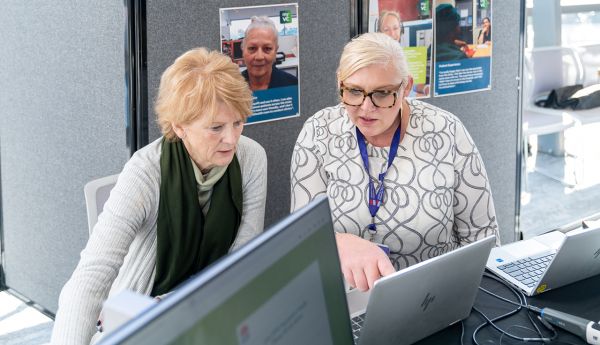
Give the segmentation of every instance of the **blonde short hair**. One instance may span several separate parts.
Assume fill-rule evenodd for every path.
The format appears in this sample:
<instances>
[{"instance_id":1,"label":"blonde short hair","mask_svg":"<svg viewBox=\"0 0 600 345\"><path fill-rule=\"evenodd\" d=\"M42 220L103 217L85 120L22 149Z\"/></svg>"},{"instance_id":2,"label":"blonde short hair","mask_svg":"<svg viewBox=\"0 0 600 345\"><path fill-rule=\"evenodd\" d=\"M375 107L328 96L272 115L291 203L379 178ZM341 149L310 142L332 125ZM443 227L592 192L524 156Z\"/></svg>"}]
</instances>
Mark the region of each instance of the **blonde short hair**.
<instances>
[{"instance_id":1,"label":"blonde short hair","mask_svg":"<svg viewBox=\"0 0 600 345\"><path fill-rule=\"evenodd\" d=\"M176 59L174 63L166 69L161 78L155 109L158 124L163 135L170 141L178 140L171 123L184 124L193 121L201 116L215 117L220 101L239 113L244 121L251 114L252 102L252 93L246 81L240 73L237 65L232 62L231 58L215 51L210 51L205 48L196 48L186 52Z\"/></svg>"},{"instance_id":2,"label":"blonde short hair","mask_svg":"<svg viewBox=\"0 0 600 345\"><path fill-rule=\"evenodd\" d=\"M398 76L403 84L407 83L409 78L408 66L401 46L399 43L383 33L366 33L352 39L344 48L340 60L339 66L337 70L337 81L339 85L353 74L360 69L373 65L380 65L384 66L392 65L396 71Z\"/></svg>"},{"instance_id":3,"label":"blonde short hair","mask_svg":"<svg viewBox=\"0 0 600 345\"><path fill-rule=\"evenodd\" d=\"M378 21L378 31L381 32L382 26L383 21L386 16L390 16L395 17L398 21L400 26L402 27L402 21L399 13L395 11L385 10L383 10L380 14Z\"/></svg>"}]
</instances>

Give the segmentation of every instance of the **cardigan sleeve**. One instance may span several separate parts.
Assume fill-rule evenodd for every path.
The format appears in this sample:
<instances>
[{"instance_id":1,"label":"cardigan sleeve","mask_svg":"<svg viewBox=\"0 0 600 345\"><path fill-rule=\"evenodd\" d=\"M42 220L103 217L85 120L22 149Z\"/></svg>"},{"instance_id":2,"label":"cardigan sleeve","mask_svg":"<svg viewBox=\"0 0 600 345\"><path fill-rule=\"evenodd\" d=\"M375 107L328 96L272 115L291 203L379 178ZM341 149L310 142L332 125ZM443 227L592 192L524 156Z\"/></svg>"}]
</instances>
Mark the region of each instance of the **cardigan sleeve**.
<instances>
[{"instance_id":1,"label":"cardigan sleeve","mask_svg":"<svg viewBox=\"0 0 600 345\"><path fill-rule=\"evenodd\" d=\"M148 167L136 163L133 157L125 166L119 177L117 182L110 195L86 245L80 255L80 260L74 272L61 291L51 342L53 344L88 344L96 331L96 325L102 306L121 267L136 234L148 219L147 215L154 213L153 209L158 205L157 179L152 177Z\"/></svg>"},{"instance_id":2,"label":"cardigan sleeve","mask_svg":"<svg viewBox=\"0 0 600 345\"><path fill-rule=\"evenodd\" d=\"M267 192L267 157L264 148L254 140L241 136L238 146L238 159L242 170L243 190L243 212L241 222L236 239L231 249L235 250L263 231Z\"/></svg>"},{"instance_id":3,"label":"cardigan sleeve","mask_svg":"<svg viewBox=\"0 0 600 345\"><path fill-rule=\"evenodd\" d=\"M498 227L491 189L482 158L471 137L461 122L457 118L455 124L454 189L454 217L453 232L459 245L467 244L492 235L496 236L496 244L499 245Z\"/></svg>"},{"instance_id":4,"label":"cardigan sleeve","mask_svg":"<svg viewBox=\"0 0 600 345\"><path fill-rule=\"evenodd\" d=\"M300 132L293 150L290 170L291 190L291 213L303 207L318 195L325 194L327 190L327 176L324 168L323 157L316 142L316 120L313 116L307 120Z\"/></svg>"}]
</instances>

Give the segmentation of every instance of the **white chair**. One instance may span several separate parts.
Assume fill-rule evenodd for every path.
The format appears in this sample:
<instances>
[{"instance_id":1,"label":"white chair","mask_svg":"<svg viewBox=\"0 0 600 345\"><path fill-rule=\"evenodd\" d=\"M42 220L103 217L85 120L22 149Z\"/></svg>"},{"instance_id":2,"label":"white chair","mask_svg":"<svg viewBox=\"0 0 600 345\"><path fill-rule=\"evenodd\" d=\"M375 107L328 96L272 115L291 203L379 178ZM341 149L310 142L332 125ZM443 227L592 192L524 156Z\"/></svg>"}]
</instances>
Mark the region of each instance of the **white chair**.
<instances>
[{"instance_id":1,"label":"white chair","mask_svg":"<svg viewBox=\"0 0 600 345\"><path fill-rule=\"evenodd\" d=\"M97 179L89 182L84 187L84 192L87 212L89 233L91 234L94 226L97 222L99 214L103 211L103 207L109 196L112 189L117 181L119 174L115 174Z\"/></svg>"},{"instance_id":2,"label":"white chair","mask_svg":"<svg viewBox=\"0 0 600 345\"><path fill-rule=\"evenodd\" d=\"M584 70L584 74L585 78L583 82L584 87L589 85L599 83L600 79L598 75L598 71L600 70L600 44L587 44L574 47L573 48L579 56Z\"/></svg>"},{"instance_id":3,"label":"white chair","mask_svg":"<svg viewBox=\"0 0 600 345\"><path fill-rule=\"evenodd\" d=\"M572 117L578 125L583 125L591 123L600 122L600 108L596 109L583 110L561 109L543 108L535 106L534 101L535 97L541 94L546 94L553 89L569 85L582 84L586 83L586 70L583 65L579 54L575 49L568 47L544 47L540 48L536 48L526 51L526 69L529 69L532 78L531 85L531 89L527 92L530 100L525 102L524 109L530 112L541 113L560 116L566 115Z\"/></svg>"},{"instance_id":4,"label":"white chair","mask_svg":"<svg viewBox=\"0 0 600 345\"><path fill-rule=\"evenodd\" d=\"M560 133L569 128L600 121L600 109L583 110L557 109L539 107L534 104L536 95L547 94L553 89L575 84L583 84L585 77L585 71L578 54L574 49L567 47L542 47L526 50L525 55L525 73L523 115L523 129L524 138L528 135L540 135L556 133ZM561 179L540 171L545 175L553 178L570 187L575 186ZM584 155L580 153L576 156L580 161ZM577 184L577 168L575 174Z\"/></svg>"}]
</instances>

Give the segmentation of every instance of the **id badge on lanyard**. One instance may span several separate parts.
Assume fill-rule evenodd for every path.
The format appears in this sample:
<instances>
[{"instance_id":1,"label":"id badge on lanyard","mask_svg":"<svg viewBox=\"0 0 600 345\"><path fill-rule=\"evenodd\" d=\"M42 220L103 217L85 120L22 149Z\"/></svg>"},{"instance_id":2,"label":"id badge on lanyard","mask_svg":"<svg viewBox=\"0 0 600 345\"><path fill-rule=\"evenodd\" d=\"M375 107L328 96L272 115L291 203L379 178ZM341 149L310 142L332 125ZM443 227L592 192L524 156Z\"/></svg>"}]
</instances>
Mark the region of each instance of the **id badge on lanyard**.
<instances>
[{"instance_id":1,"label":"id badge on lanyard","mask_svg":"<svg viewBox=\"0 0 600 345\"><path fill-rule=\"evenodd\" d=\"M370 174L368 156L365 137L360 131L358 127L355 126L359 150L368 179L369 186L368 197L368 207L371 217L371 222L367 228L370 234L369 240L373 241L374 237L377 232L375 221L375 217L380 207L384 201L384 180L386 175L396 156L400 141L401 125L399 125L393 137L388 158L388 162L386 170L378 175L379 186L376 189Z\"/></svg>"}]
</instances>

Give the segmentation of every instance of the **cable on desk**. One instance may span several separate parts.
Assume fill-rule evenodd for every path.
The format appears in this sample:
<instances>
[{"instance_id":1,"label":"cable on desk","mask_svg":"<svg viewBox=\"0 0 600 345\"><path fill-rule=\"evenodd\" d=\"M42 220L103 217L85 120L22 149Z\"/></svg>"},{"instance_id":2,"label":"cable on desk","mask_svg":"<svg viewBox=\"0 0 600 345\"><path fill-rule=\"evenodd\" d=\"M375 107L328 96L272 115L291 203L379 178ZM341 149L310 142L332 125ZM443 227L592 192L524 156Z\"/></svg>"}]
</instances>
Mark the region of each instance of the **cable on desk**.
<instances>
[{"instance_id":1,"label":"cable on desk","mask_svg":"<svg viewBox=\"0 0 600 345\"><path fill-rule=\"evenodd\" d=\"M492 326L495 326L494 322L498 321L505 318L509 316L511 316L519 312L522 308L520 305L514 310L510 311L507 313L490 320L487 316L480 311L474 306L473 305L473 309L482 315L486 321L478 326L475 330L472 335L472 339L475 344L478 345L480 344L477 340L477 333L486 326L488 325L488 321Z\"/></svg>"},{"instance_id":2,"label":"cable on desk","mask_svg":"<svg viewBox=\"0 0 600 345\"><path fill-rule=\"evenodd\" d=\"M511 328L519 328L527 330L532 332L536 332L536 330L534 329L519 325L511 325L506 329L507 333ZM503 332L500 336L499 341L499 345L502 345L502 342L503 338L505 335Z\"/></svg>"},{"instance_id":3,"label":"cable on desk","mask_svg":"<svg viewBox=\"0 0 600 345\"><path fill-rule=\"evenodd\" d=\"M498 295L484 288L480 287L480 290L494 297L502 300L508 303L526 308L527 309L527 315L531 323L535 329L534 331L538 334L540 338L545 338L541 331L531 316L531 311L535 312L540 315L541 309L533 306L528 303L527 298L521 291L515 289L504 281L495 276L484 273L484 277L495 280L513 291L513 293L518 294L520 303L514 302L508 299ZM540 318L538 317L539 320L543 325L554 333L556 332L552 326Z\"/></svg>"},{"instance_id":4,"label":"cable on desk","mask_svg":"<svg viewBox=\"0 0 600 345\"><path fill-rule=\"evenodd\" d=\"M537 332L540 338L545 338L538 326L535 322L531 316L531 312L535 312L539 321L549 330L553 333L551 339L554 340L558 335L558 334L552 325L548 323L539 316L541 313L541 309L535 306L530 305L527 300L527 296L521 291L513 287L503 280L494 275L490 274L484 272L484 276L488 278L496 281L508 288L514 293L520 296L519 300L523 303L516 303L491 292L485 289L480 287L481 290L495 297L503 300L509 303L513 304L518 305L527 309L527 315L536 332Z\"/></svg>"},{"instance_id":5,"label":"cable on desk","mask_svg":"<svg viewBox=\"0 0 600 345\"><path fill-rule=\"evenodd\" d=\"M487 325L489 325L502 334L515 340L526 342L544 342L544 343L553 341L557 336L556 330L553 332L553 336L549 338L547 337L522 337L516 336L502 329L495 324L495 322L517 313L521 308L518 308L508 313L494 319L489 318L481 311L475 307L472 308L481 315L486 321L479 326L476 330L473 335L473 339L476 344L479 344L476 339L476 332L482 329Z\"/></svg>"},{"instance_id":6,"label":"cable on desk","mask_svg":"<svg viewBox=\"0 0 600 345\"><path fill-rule=\"evenodd\" d=\"M515 302L486 290L485 288L480 287L480 290L494 297L506 302L517 306L517 308L507 313L491 319L481 311L474 306L473 309L481 315L485 320L485 322L478 326L473 333L472 337L475 344L480 345L476 338L478 332L488 325L492 326L496 330L502 334L501 338L505 335L510 338L520 341L527 342L549 342L554 340L558 335L555 329L550 325L542 321L543 325L552 331L552 335L550 338L544 337L540 329L531 316L530 311L539 312L539 308L529 305L526 296L522 293L498 278L494 276L484 273L484 277L490 278L499 282L510 290L517 298L519 302ZM526 308L528 317L539 337L535 338L527 337L518 337L502 329L495 324L495 322L513 315L519 312L522 308ZM530 328L524 327L522 327L528 329Z\"/></svg>"}]
</instances>

